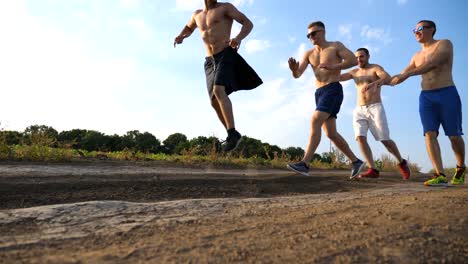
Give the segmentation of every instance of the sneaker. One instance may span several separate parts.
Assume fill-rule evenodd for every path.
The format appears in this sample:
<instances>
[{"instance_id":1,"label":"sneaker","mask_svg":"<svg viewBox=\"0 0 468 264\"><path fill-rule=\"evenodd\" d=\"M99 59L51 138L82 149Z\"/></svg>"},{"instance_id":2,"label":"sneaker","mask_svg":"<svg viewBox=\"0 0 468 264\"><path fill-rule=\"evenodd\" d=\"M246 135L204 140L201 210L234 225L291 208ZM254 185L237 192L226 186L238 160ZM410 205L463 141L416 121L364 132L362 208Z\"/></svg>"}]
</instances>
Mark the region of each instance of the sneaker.
<instances>
[{"instance_id":1,"label":"sneaker","mask_svg":"<svg viewBox=\"0 0 468 264\"><path fill-rule=\"evenodd\" d=\"M372 168L368 168L367 172L363 174L361 174L357 177L362 178L379 178L380 173L379 172L378 170Z\"/></svg>"},{"instance_id":2,"label":"sneaker","mask_svg":"<svg viewBox=\"0 0 468 264\"><path fill-rule=\"evenodd\" d=\"M308 175L309 169L309 168L305 162L301 161L302 162L294 163L289 163L287 164L287 168L291 170L301 174L305 176L310 176Z\"/></svg>"},{"instance_id":3,"label":"sneaker","mask_svg":"<svg viewBox=\"0 0 468 264\"><path fill-rule=\"evenodd\" d=\"M454 185L460 185L464 184L464 178L466 166L462 167L457 166L456 171L453 177L452 176L451 184Z\"/></svg>"},{"instance_id":4,"label":"sneaker","mask_svg":"<svg viewBox=\"0 0 468 264\"><path fill-rule=\"evenodd\" d=\"M239 145L242 139L242 135L237 131L233 131L235 132L233 134L228 136L223 146L223 151L227 152L235 150Z\"/></svg>"},{"instance_id":5,"label":"sneaker","mask_svg":"<svg viewBox=\"0 0 468 264\"><path fill-rule=\"evenodd\" d=\"M444 174L439 174L441 175L434 174L433 178L425 182L424 183L425 186L432 186L436 187L441 186L448 186L448 183L446 178Z\"/></svg>"},{"instance_id":6,"label":"sneaker","mask_svg":"<svg viewBox=\"0 0 468 264\"><path fill-rule=\"evenodd\" d=\"M358 160L352 163L352 169L350 179L354 179L355 177L359 175L360 171L361 172L365 165L364 162L359 159Z\"/></svg>"},{"instance_id":7,"label":"sneaker","mask_svg":"<svg viewBox=\"0 0 468 264\"><path fill-rule=\"evenodd\" d=\"M411 172L407 162L407 160L403 159L401 163L398 164L399 169L402 176L404 180L408 180L410 178Z\"/></svg>"}]
</instances>

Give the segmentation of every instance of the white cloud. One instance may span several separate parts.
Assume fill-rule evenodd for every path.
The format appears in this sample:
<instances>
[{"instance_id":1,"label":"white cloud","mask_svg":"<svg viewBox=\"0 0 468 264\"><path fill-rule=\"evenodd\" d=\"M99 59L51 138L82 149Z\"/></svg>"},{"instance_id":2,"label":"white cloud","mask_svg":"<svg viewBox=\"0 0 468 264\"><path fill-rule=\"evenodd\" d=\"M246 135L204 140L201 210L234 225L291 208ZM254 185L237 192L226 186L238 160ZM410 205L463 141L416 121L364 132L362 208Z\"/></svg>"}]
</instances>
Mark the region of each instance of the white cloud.
<instances>
[{"instance_id":1,"label":"white cloud","mask_svg":"<svg viewBox=\"0 0 468 264\"><path fill-rule=\"evenodd\" d=\"M296 60L301 60L304 55L304 54L306 51L306 45L305 43L301 43L299 46L295 56Z\"/></svg>"},{"instance_id":2,"label":"white cloud","mask_svg":"<svg viewBox=\"0 0 468 264\"><path fill-rule=\"evenodd\" d=\"M245 45L246 52L250 54L253 53L260 51L263 51L271 46L269 41L267 40L266 40L251 39L247 41Z\"/></svg>"},{"instance_id":3,"label":"white cloud","mask_svg":"<svg viewBox=\"0 0 468 264\"><path fill-rule=\"evenodd\" d=\"M388 44L393 41L392 40L392 39L389 32L381 28L373 28L368 25L366 25L362 27L361 32L361 36L368 40L375 40L383 42L384 44Z\"/></svg>"},{"instance_id":4,"label":"white cloud","mask_svg":"<svg viewBox=\"0 0 468 264\"><path fill-rule=\"evenodd\" d=\"M372 45L367 44L363 46L364 48L368 49L370 54L372 54L370 55L378 53L380 52L380 48Z\"/></svg>"},{"instance_id":5,"label":"white cloud","mask_svg":"<svg viewBox=\"0 0 468 264\"><path fill-rule=\"evenodd\" d=\"M409 0L397 0L397 4L400 6L401 6L405 5L408 1Z\"/></svg>"},{"instance_id":6,"label":"white cloud","mask_svg":"<svg viewBox=\"0 0 468 264\"><path fill-rule=\"evenodd\" d=\"M140 36L145 37L151 37L153 34L152 30L147 26L143 18L132 18L127 20L128 25L132 27Z\"/></svg>"},{"instance_id":7,"label":"white cloud","mask_svg":"<svg viewBox=\"0 0 468 264\"><path fill-rule=\"evenodd\" d=\"M352 25L350 24L342 24L344 25L339 25L338 29L338 33L340 38L344 38L343 42L344 41L350 42L352 39L352 33L351 35Z\"/></svg>"}]
</instances>

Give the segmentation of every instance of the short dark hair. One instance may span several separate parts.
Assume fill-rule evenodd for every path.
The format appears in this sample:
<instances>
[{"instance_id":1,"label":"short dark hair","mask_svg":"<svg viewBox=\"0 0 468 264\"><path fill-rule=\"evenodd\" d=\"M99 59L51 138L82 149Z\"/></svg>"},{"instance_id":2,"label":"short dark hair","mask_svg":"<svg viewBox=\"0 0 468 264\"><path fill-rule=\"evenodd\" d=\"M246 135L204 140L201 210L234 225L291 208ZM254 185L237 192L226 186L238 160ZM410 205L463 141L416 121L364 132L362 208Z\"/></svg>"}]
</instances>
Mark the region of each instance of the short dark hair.
<instances>
[{"instance_id":1,"label":"short dark hair","mask_svg":"<svg viewBox=\"0 0 468 264\"><path fill-rule=\"evenodd\" d=\"M356 52L361 51L362 51L367 55L369 56L370 54L368 49L366 48L360 48L356 50Z\"/></svg>"},{"instance_id":2,"label":"short dark hair","mask_svg":"<svg viewBox=\"0 0 468 264\"><path fill-rule=\"evenodd\" d=\"M308 25L308 28L310 28L314 26L318 26L323 28L324 30L325 28L325 27L324 23L320 21L315 21L317 22L313 22Z\"/></svg>"},{"instance_id":3,"label":"short dark hair","mask_svg":"<svg viewBox=\"0 0 468 264\"><path fill-rule=\"evenodd\" d=\"M420 23L424 23L428 25L425 25L431 28L434 28L434 32L433 32L432 36L434 36L436 32L436 26L435 22L434 22L430 20L422 20L418 22L418 24Z\"/></svg>"}]
</instances>

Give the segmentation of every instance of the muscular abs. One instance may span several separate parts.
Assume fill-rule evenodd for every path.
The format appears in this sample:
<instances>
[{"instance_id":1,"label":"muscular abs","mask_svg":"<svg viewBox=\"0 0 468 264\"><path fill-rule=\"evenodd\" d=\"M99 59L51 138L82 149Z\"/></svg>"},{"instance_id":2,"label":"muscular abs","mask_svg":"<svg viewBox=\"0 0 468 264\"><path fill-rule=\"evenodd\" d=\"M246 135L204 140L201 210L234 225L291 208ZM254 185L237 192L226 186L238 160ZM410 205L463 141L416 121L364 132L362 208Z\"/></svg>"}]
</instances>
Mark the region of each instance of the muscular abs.
<instances>
[{"instance_id":1,"label":"muscular abs","mask_svg":"<svg viewBox=\"0 0 468 264\"><path fill-rule=\"evenodd\" d=\"M203 10L198 13L195 17L195 21L201 33L201 36L205 44L207 52L207 56L211 56L220 52L228 46L228 42L230 38L231 31L233 20L228 18L225 16L226 10L221 4L216 7L208 10Z\"/></svg>"},{"instance_id":2,"label":"muscular abs","mask_svg":"<svg viewBox=\"0 0 468 264\"><path fill-rule=\"evenodd\" d=\"M374 70L372 69L359 69L354 72L353 77L357 87L357 104L361 106L364 105L368 105L376 103L381 102L381 87L374 87L364 92L363 91L367 86L369 84L379 79Z\"/></svg>"},{"instance_id":3,"label":"muscular abs","mask_svg":"<svg viewBox=\"0 0 468 264\"><path fill-rule=\"evenodd\" d=\"M340 80L340 74L341 70L330 70L318 67L321 64L334 64L341 63L342 59L338 55L337 50L334 46L330 46L320 51L314 48L309 56L309 62L312 66L316 79L316 87L320 88L330 83L337 82Z\"/></svg>"},{"instance_id":4,"label":"muscular abs","mask_svg":"<svg viewBox=\"0 0 468 264\"><path fill-rule=\"evenodd\" d=\"M426 73L422 74L422 79L421 84L422 90L433 90L454 85L452 74L452 59L438 66L434 69ZM416 55L415 62L415 66L417 67L423 64L426 60L430 60L430 55L426 55L421 52Z\"/></svg>"}]
</instances>

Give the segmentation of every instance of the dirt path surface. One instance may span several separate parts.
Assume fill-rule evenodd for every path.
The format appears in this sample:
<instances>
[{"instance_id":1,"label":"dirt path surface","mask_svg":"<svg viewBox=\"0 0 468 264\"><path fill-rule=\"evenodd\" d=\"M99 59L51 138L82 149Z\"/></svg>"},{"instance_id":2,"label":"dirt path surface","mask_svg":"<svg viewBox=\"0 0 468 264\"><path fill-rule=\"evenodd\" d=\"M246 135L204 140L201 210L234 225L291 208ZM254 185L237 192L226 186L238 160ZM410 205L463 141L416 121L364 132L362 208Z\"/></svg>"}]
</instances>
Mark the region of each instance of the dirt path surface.
<instances>
[{"instance_id":1,"label":"dirt path surface","mask_svg":"<svg viewBox=\"0 0 468 264\"><path fill-rule=\"evenodd\" d=\"M381 179L362 181L347 181L348 171L312 171L310 177L298 176L284 170L235 170L172 168L151 164L137 164L117 162L99 162L101 163L50 165L16 163L0 164L0 263L271 263L465 263L468 258L468 187L428 188L421 185L426 176L418 175L404 183L396 173L384 173Z\"/></svg>"}]
</instances>

